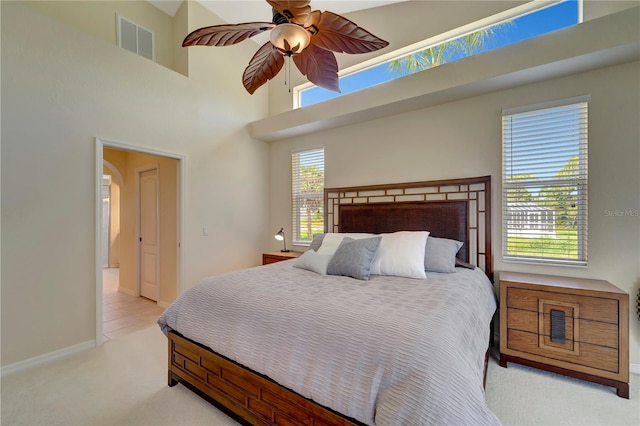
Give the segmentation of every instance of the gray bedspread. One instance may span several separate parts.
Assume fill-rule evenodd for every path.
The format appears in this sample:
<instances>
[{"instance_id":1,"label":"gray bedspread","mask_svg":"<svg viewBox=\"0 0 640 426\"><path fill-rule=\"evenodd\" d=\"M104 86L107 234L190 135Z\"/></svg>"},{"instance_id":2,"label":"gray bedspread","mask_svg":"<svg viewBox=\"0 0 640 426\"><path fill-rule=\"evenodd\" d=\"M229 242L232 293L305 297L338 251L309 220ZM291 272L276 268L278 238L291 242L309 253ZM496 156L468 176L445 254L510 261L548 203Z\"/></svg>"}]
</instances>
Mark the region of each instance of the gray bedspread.
<instances>
[{"instance_id":1,"label":"gray bedspread","mask_svg":"<svg viewBox=\"0 0 640 426\"><path fill-rule=\"evenodd\" d=\"M489 337L489 324L496 307L492 284L480 269L473 270L458 268L456 274L427 273L426 281L386 276L372 276L368 282L346 277L326 276L294 267L291 260L210 277L190 288L161 315L158 322L165 334L172 329L251 369L261 373L304 396L366 424L375 425L462 425L499 424L499 420L487 407L482 383L485 354Z\"/></svg>"}]
</instances>

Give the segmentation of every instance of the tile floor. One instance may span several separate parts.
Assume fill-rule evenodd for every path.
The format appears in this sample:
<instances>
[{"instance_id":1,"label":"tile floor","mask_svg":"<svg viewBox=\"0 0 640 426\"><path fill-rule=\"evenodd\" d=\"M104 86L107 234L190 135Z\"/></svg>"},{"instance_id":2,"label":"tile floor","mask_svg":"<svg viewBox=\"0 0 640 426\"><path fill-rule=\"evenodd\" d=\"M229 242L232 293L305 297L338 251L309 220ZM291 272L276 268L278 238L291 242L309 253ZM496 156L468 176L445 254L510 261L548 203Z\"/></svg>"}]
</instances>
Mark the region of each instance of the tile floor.
<instances>
[{"instance_id":1,"label":"tile floor","mask_svg":"<svg viewBox=\"0 0 640 426\"><path fill-rule=\"evenodd\" d=\"M156 324L158 316L165 310L151 300L141 297L135 297L119 292L118 287L119 270L116 268L105 268L103 272L103 333L105 342L136 331L141 330L150 326Z\"/></svg>"}]
</instances>

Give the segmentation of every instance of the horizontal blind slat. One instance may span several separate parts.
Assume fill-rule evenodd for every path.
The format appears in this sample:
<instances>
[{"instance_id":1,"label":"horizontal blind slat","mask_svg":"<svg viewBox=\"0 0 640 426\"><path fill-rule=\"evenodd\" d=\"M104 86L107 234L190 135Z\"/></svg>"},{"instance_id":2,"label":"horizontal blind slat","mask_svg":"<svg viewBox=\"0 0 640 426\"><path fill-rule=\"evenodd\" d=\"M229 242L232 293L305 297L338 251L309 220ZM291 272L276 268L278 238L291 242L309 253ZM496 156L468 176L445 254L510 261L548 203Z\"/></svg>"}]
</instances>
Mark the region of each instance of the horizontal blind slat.
<instances>
[{"instance_id":1,"label":"horizontal blind slat","mask_svg":"<svg viewBox=\"0 0 640 426\"><path fill-rule=\"evenodd\" d=\"M588 102L570 104L503 115L503 198L503 254L506 259L530 259L585 263L587 258L587 156Z\"/></svg>"},{"instance_id":2,"label":"horizontal blind slat","mask_svg":"<svg viewBox=\"0 0 640 426\"><path fill-rule=\"evenodd\" d=\"M312 234L324 231L323 215L324 207L324 148L300 151L292 153L292 226L292 237L294 243L311 242Z\"/></svg>"}]
</instances>

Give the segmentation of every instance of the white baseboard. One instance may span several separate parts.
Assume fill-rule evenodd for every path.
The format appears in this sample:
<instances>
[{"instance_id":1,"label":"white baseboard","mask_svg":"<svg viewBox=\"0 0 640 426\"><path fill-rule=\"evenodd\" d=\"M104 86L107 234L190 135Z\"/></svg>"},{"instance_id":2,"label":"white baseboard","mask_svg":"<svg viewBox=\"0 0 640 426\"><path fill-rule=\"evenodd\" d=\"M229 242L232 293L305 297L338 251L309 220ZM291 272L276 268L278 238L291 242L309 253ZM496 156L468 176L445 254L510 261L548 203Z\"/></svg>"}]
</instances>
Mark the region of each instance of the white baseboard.
<instances>
[{"instance_id":1,"label":"white baseboard","mask_svg":"<svg viewBox=\"0 0 640 426\"><path fill-rule=\"evenodd\" d=\"M134 297L138 297L139 295L133 290L125 288L119 285L118 290L120 292Z\"/></svg>"},{"instance_id":2,"label":"white baseboard","mask_svg":"<svg viewBox=\"0 0 640 426\"><path fill-rule=\"evenodd\" d=\"M640 376L640 363L630 363L630 373L637 374L639 374Z\"/></svg>"},{"instance_id":3,"label":"white baseboard","mask_svg":"<svg viewBox=\"0 0 640 426\"><path fill-rule=\"evenodd\" d=\"M0 369L0 377L4 377L36 366L44 364L96 347L96 340L91 340L65 348L45 354L12 364L5 366Z\"/></svg>"}]
</instances>

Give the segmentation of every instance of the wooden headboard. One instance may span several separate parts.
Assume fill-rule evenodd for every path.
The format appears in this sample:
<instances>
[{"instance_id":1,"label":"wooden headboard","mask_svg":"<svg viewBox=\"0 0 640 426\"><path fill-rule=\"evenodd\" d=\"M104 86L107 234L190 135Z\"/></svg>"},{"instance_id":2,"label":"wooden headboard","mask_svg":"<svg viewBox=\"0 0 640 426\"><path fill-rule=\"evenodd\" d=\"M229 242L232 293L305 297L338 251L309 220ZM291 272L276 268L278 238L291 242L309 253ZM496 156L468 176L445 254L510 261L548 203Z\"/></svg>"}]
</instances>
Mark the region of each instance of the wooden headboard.
<instances>
[{"instance_id":1,"label":"wooden headboard","mask_svg":"<svg viewBox=\"0 0 640 426\"><path fill-rule=\"evenodd\" d=\"M492 279L493 267L491 244L491 176L482 177L396 184L325 189L325 232L352 232L385 233L405 230L409 231L428 230L431 236L458 240L465 243L458 254L458 259L480 267Z\"/></svg>"}]
</instances>

